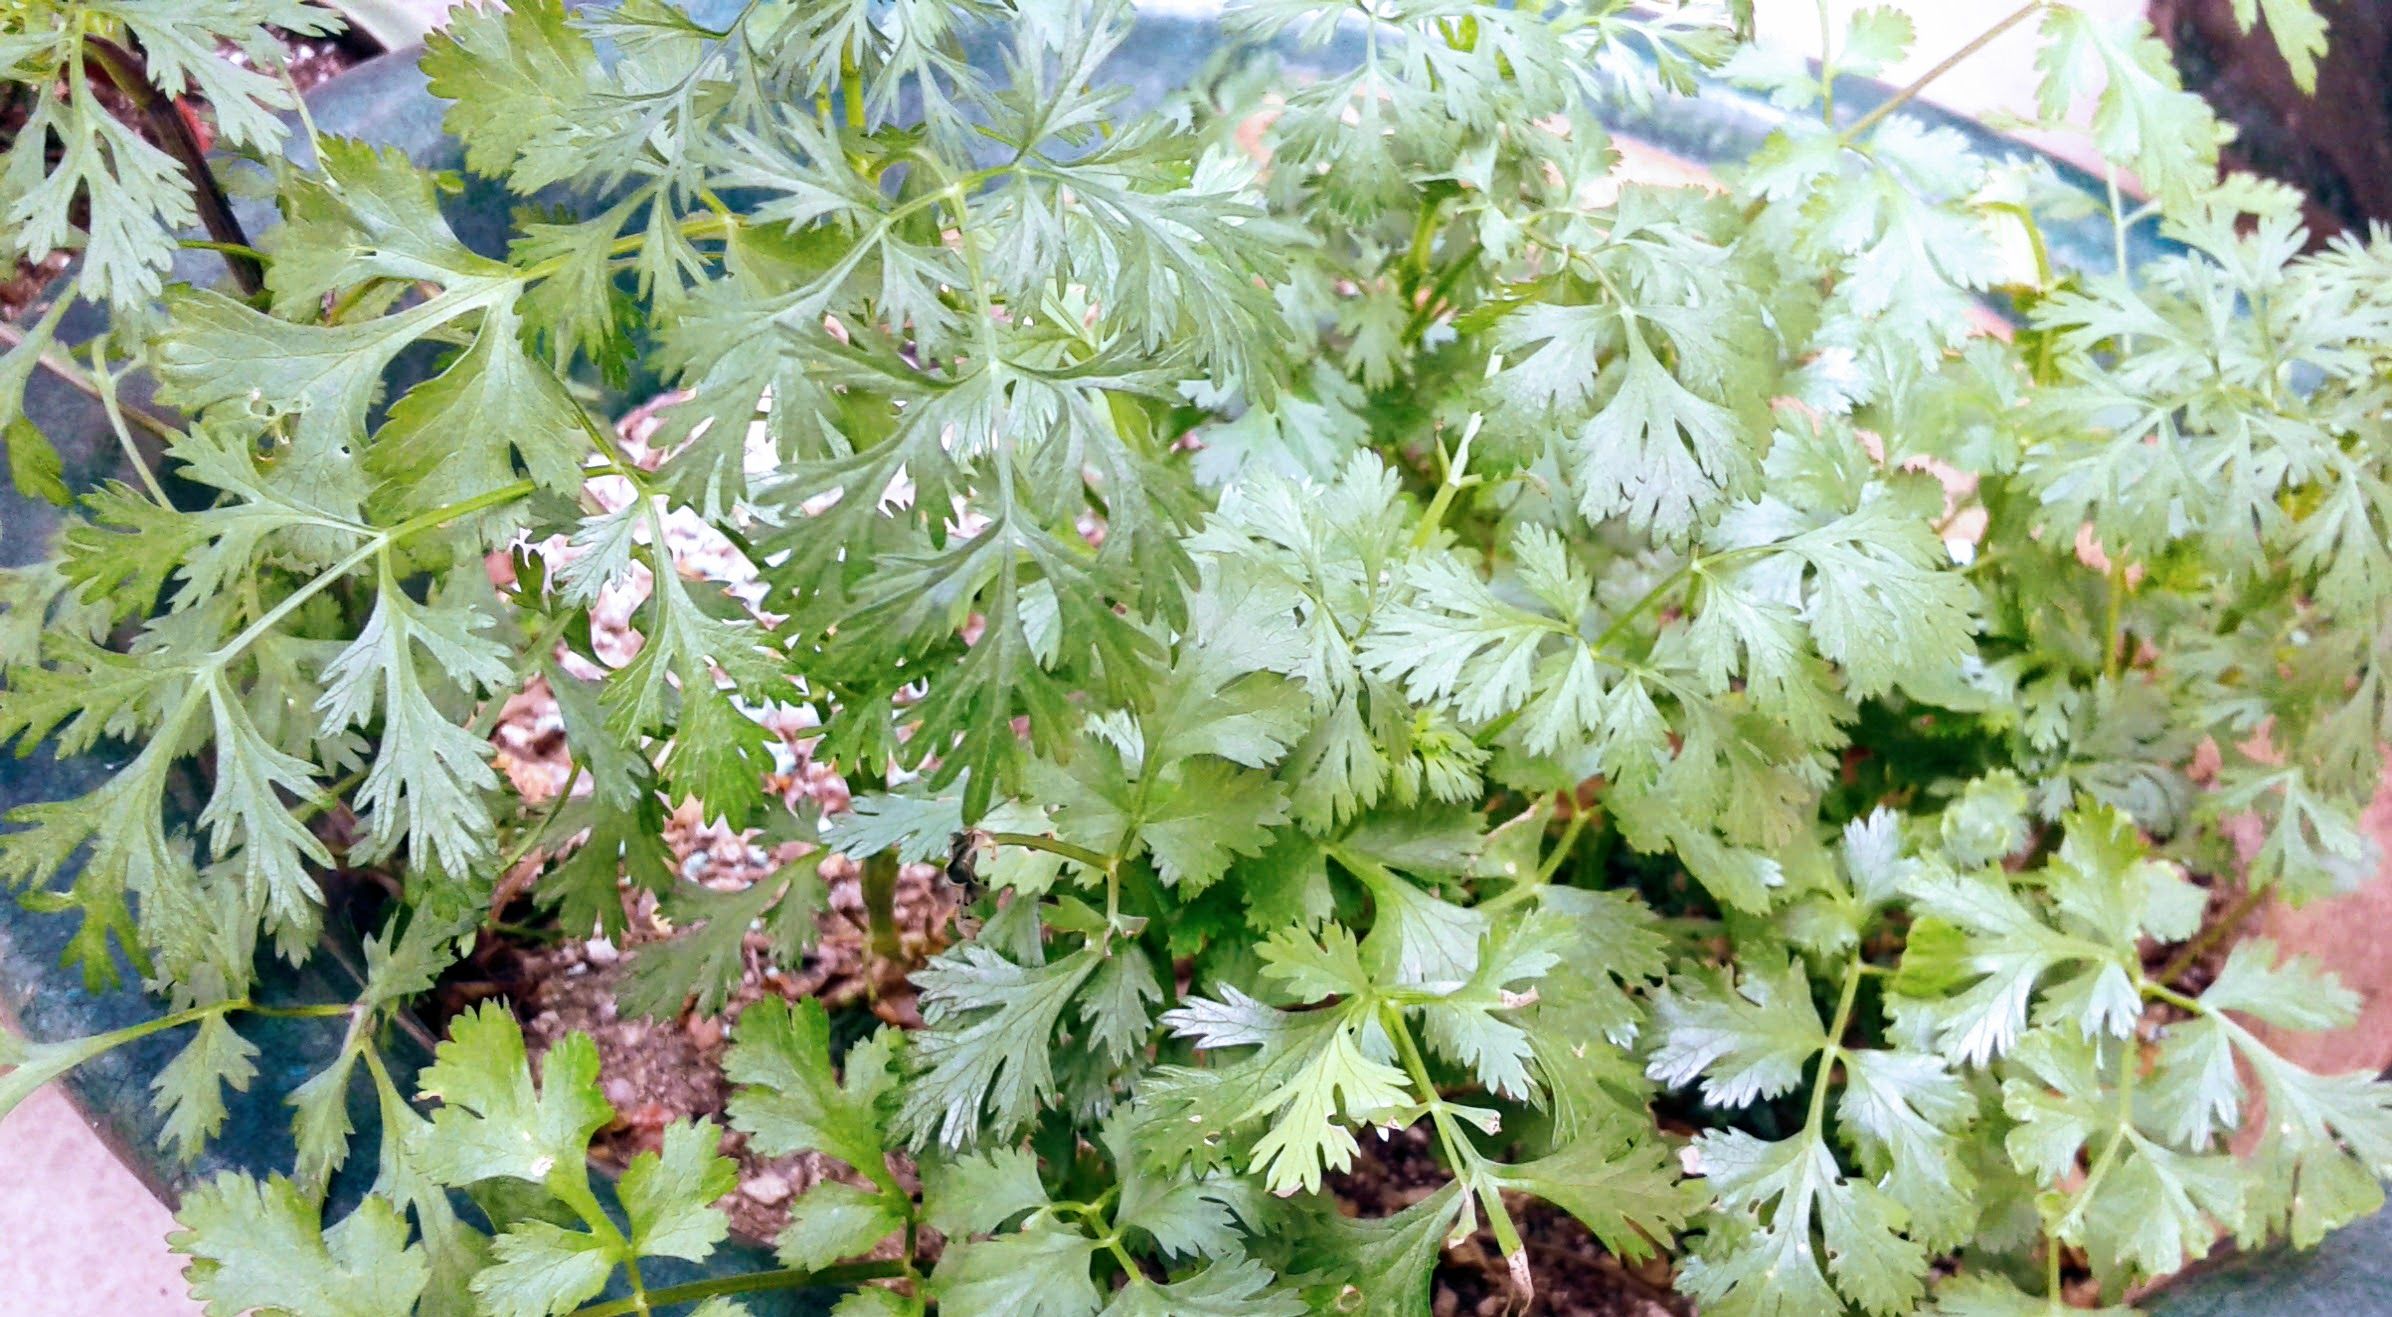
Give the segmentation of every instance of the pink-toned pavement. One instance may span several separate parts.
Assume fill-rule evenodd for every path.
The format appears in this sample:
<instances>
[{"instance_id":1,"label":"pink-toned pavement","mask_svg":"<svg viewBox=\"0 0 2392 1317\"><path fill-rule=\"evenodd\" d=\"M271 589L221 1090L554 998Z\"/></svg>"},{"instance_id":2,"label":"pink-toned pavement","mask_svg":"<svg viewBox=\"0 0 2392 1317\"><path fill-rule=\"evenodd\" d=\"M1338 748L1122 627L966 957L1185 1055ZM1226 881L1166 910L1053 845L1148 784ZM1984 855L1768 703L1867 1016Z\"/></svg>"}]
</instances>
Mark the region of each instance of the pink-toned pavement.
<instances>
[{"instance_id":1,"label":"pink-toned pavement","mask_svg":"<svg viewBox=\"0 0 2392 1317\"><path fill-rule=\"evenodd\" d=\"M53 1089L37 1093L0 1124L0 1294L7 1294L10 1317L197 1317L200 1308L186 1297L178 1260L163 1243L174 1226L170 1213L90 1132L67 1101Z\"/></svg>"}]
</instances>

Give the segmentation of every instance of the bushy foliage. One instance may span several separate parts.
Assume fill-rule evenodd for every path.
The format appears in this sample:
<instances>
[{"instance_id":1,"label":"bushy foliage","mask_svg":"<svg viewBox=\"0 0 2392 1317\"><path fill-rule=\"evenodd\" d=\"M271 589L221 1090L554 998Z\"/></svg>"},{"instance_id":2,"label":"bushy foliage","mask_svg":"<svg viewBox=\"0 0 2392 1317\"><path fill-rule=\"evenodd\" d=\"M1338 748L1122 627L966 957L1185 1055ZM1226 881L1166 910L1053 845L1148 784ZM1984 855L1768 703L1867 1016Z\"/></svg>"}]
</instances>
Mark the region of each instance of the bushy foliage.
<instances>
[{"instance_id":1,"label":"bushy foliage","mask_svg":"<svg viewBox=\"0 0 2392 1317\"><path fill-rule=\"evenodd\" d=\"M1738 13L1585 0L1544 10L1441 0L1259 0L1226 19L1231 48L1156 113L1130 114L1115 57L1135 20L1096 0L758 0L715 28L659 0L461 11L422 58L468 169L525 199L505 255L468 250L441 214L447 180L386 149L320 138L308 167L281 162L280 83L216 63L207 45L327 21L301 4L46 0L10 13L0 52L36 107L0 175L10 253L79 250L76 293L119 312L111 337L69 352L45 317L0 362L12 473L69 509L53 561L7 573L0 733L43 755L125 748L96 790L12 813L0 874L81 927L72 953L98 983L123 951L176 1013L117 1036L1 1047L0 1105L129 1036L192 1026L156 1097L182 1152L203 1148L256 1068L242 1031L262 954L309 955L333 866L384 866L405 888L351 1004L339 1058L294 1095L294 1175L209 1181L181 1206L194 1291L215 1313L735 1313L741 1285L846 1283L840 1314L1422 1313L1442 1241L1488 1228L1523 1295L1536 1285L1514 1213L1541 1198L1623 1256L1671 1255L1681 1289L1718 1313L2040 1311L2080 1265L2111 1301L2234 1240L2308 1243L2379 1206L2392 1151L2392 1087L2288 1062L2270 1039L2348 1022L2356 999L2313 965L2205 915L2206 882L2302 899L2350 882L2372 859L2354 821L2392 729L2392 242L2309 243L2283 190L2217 171L2221 129L2147 31L2032 2L1995 24L2039 28L2042 127L2086 130L2107 168L2106 205L2035 156L1989 158L1896 95L1858 111L1848 82L1903 59L1912 27L1898 9L1864 10L1814 69L1739 43ZM632 1009L719 1009L752 928L790 959L811 943L825 860L949 863L971 898L952 947L913 973L925 1023L840 1046L819 1003L751 1005L735 1023L728 1121L764 1154L815 1152L855 1172L802 1193L770 1276L656 1288L640 1262L710 1256L733 1177L713 1122L678 1123L604 1195L585 1153L611 1115L586 1037L539 1058L496 1006L459 1016L410 1093L384 1061L388 1030L484 925L501 870L555 855L535 888L575 935L621 925L623 887L652 892L682 935L636 953ZM283 222L260 237L255 294L160 285L190 184L91 96L86 40L134 43L165 90L204 92L229 144L262 151ZM156 380L176 501L156 479L70 495L18 398L45 366L107 395L134 370ZM1767 94L1785 121L1714 186L1624 181L1606 113L1727 85ZM821 842L770 881L723 893L681 881L657 842L668 805L693 798L725 825ZM535 809L500 786L486 735L504 698L538 674L556 694L579 792ZM1332 1191L1374 1132L1429 1131L1451 1182L1391 1218L1348 1218ZM796 817L767 789L770 705L810 710L813 758L866 785L851 814ZM656 373L673 389L651 465L628 458L586 384ZM319 1206L365 1085L384 1119L374 1194L333 1224ZM718 529L759 576L741 593L676 568L667 514ZM2305 0L2245 5L2307 77L2324 34ZM637 594L637 657L598 664L588 619L602 592ZM2115 264L2055 266L2046 229L2089 220L2115 234ZM2152 224L2175 245L2130 268L2128 232ZM1284 72L1332 41L1353 54L1319 77ZM393 363L430 361L429 378L388 397Z\"/></svg>"}]
</instances>

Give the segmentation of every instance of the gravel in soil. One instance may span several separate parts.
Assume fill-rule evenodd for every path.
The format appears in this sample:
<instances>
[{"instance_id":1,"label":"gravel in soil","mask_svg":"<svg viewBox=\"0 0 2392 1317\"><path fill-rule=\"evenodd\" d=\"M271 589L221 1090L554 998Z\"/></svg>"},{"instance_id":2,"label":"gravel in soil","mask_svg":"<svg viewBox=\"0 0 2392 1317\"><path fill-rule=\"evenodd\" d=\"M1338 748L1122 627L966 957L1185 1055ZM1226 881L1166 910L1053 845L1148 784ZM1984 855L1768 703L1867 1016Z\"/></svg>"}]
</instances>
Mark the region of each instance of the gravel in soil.
<instances>
[{"instance_id":1,"label":"gravel in soil","mask_svg":"<svg viewBox=\"0 0 2392 1317\"><path fill-rule=\"evenodd\" d=\"M519 936L488 936L443 989L448 1010L494 996L513 1003L535 1056L575 1031L597 1043L604 1091L617 1117L596 1139L597 1160L617 1168L660 1143L663 1127L680 1118L721 1118L730 1094L721 1067L728 1039L745 1007L767 996L814 997L861 1033L882 1022L910 1028L921 1023L906 976L949 942L963 895L936 865L910 865L901 870L895 908L900 950L892 964L874 958L855 866L834 857L822 867L829 893L818 944L795 967L773 965L761 933L749 935L741 978L720 1015L650 1020L621 1015L616 992L641 947L670 936L648 894L625 892L627 932L621 942L570 935L542 942ZM1576 1220L1536 1200L1513 1204L1541 1291L1525 1311L1564 1317L1683 1317L1691 1308L1669 1293L1666 1263L1630 1268L1608 1254ZM739 1188L722 1202L736 1232L768 1240L786 1226L790 1201L824 1178L862 1184L853 1171L821 1156L763 1157L736 1131L727 1131L722 1148L739 1164ZM494 733L499 766L533 809L567 784L571 769L554 698L537 682L510 700ZM684 878L726 889L762 880L806 849L801 842L769 847L704 821L691 805L669 817L665 839ZM1362 1216L1390 1215L1449 1180L1420 1131L1413 1129L1379 1145L1337 1187ZM1506 1263L1484 1230L1446 1253L1437 1273L1433 1311L1439 1317L1518 1311ZM805 800L828 815L845 809L850 789L836 774L808 759L809 719L773 709L759 716L782 736L783 762L771 783L793 805ZM755 571L719 533L690 517L673 516L664 524L668 547L684 576L709 580L754 604ZM592 651L608 667L628 661L641 642L632 625L649 583L637 574L593 609ZM660 456L647 445L665 397L632 412L619 426L625 454L649 466ZM540 869L537 857L504 878L509 899L524 893ZM631 495L621 480L600 479L591 494L610 507ZM550 556L569 552L558 542L537 547ZM911 1188L912 1167L895 1168Z\"/></svg>"}]
</instances>

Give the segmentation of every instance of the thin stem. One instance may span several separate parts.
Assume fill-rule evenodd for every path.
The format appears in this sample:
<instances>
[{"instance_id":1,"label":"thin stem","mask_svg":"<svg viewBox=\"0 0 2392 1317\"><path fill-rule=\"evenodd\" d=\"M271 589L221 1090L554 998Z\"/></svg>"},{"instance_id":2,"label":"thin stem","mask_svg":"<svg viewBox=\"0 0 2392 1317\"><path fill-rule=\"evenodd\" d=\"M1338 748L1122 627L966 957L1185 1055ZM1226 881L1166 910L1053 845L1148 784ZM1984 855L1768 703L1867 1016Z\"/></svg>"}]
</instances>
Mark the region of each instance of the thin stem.
<instances>
[{"instance_id":1,"label":"thin stem","mask_svg":"<svg viewBox=\"0 0 2392 1317\"><path fill-rule=\"evenodd\" d=\"M1588 810L1573 803L1572 813L1556 846L1540 866L1537 875L1537 885L1542 886L1549 883L1560 867L1566 861L1583 829Z\"/></svg>"},{"instance_id":2,"label":"thin stem","mask_svg":"<svg viewBox=\"0 0 2392 1317\"><path fill-rule=\"evenodd\" d=\"M1484 1206L1489 1226L1518 1286L1527 1287L1526 1257L1524 1247L1497 1189L1483 1182L1479 1171L1484 1160L1455 1120L1427 1068L1425 1058L1398 1006L1385 1002L1378 1007L1382 1026L1395 1042L1404 1066L1431 1118L1448 1161Z\"/></svg>"},{"instance_id":3,"label":"thin stem","mask_svg":"<svg viewBox=\"0 0 2392 1317\"><path fill-rule=\"evenodd\" d=\"M1849 1027L1865 965L1865 959L1856 952L1847 966L1837 1007L1827 1033L1827 1042L1821 1053L1805 1127L1812 1137L1819 1137L1823 1131L1830 1076L1842 1053L1842 1040Z\"/></svg>"},{"instance_id":4,"label":"thin stem","mask_svg":"<svg viewBox=\"0 0 2392 1317\"><path fill-rule=\"evenodd\" d=\"M2146 979L2138 988L2142 995L2178 1008L2195 1015L2207 1015L2211 1010L2198 999L2159 982Z\"/></svg>"},{"instance_id":5,"label":"thin stem","mask_svg":"<svg viewBox=\"0 0 2392 1317\"><path fill-rule=\"evenodd\" d=\"M255 295L264 289L264 270L233 211L229 199L207 161L191 125L173 99L160 94L152 84L140 55L106 38L86 32L81 43L88 58L141 111L156 142L176 159L187 177L200 220L222 252L235 281L245 295Z\"/></svg>"},{"instance_id":6,"label":"thin stem","mask_svg":"<svg viewBox=\"0 0 2392 1317\"><path fill-rule=\"evenodd\" d=\"M239 1008L245 1013L270 1018L330 1018L352 1016L356 1010L356 1004L343 1002L284 1006L245 1004Z\"/></svg>"},{"instance_id":7,"label":"thin stem","mask_svg":"<svg viewBox=\"0 0 2392 1317\"><path fill-rule=\"evenodd\" d=\"M171 503L147 460L140 451L127 423L127 413L120 401L117 384L119 377L107 373L104 366L104 346L108 335L103 334L91 344L94 382L98 385L102 407L127 463L135 470L148 493L160 507L172 507Z\"/></svg>"},{"instance_id":8,"label":"thin stem","mask_svg":"<svg viewBox=\"0 0 2392 1317\"><path fill-rule=\"evenodd\" d=\"M1567 821L1563 832L1552 851L1540 864L1532 878L1520 882L1478 905L1480 910L1497 911L1525 901L1545 887L1569 856L1584 826L1587 810L1575 809Z\"/></svg>"},{"instance_id":9,"label":"thin stem","mask_svg":"<svg viewBox=\"0 0 2392 1317\"><path fill-rule=\"evenodd\" d=\"M105 405L106 395L103 389L82 367L45 349L36 354L36 364L79 392ZM161 439L170 441L181 436L178 429L158 416L143 409L119 402L125 418ZM13 325L0 324L0 349L14 350L26 341L26 333Z\"/></svg>"},{"instance_id":10,"label":"thin stem","mask_svg":"<svg viewBox=\"0 0 2392 1317\"><path fill-rule=\"evenodd\" d=\"M577 759L571 765L566 779L554 799L536 822L501 861L494 872L501 878L515 869L529 855L569 803L583 773L584 765ZM491 918L495 921L497 910L491 910Z\"/></svg>"},{"instance_id":11,"label":"thin stem","mask_svg":"<svg viewBox=\"0 0 2392 1317\"><path fill-rule=\"evenodd\" d=\"M369 538L361 547L296 590L222 646L207 656L202 668L220 668L293 611L376 554L413 535L457 519L528 496L536 488L531 480L523 480L419 515Z\"/></svg>"},{"instance_id":12,"label":"thin stem","mask_svg":"<svg viewBox=\"0 0 2392 1317\"><path fill-rule=\"evenodd\" d=\"M1434 539L1455 498L1461 490L1479 482L1467 475L1470 447L1481 422L1481 414L1473 413L1452 456L1445 461L1446 472L1411 538L1411 545L1416 550L1426 549Z\"/></svg>"},{"instance_id":13,"label":"thin stem","mask_svg":"<svg viewBox=\"0 0 2392 1317\"><path fill-rule=\"evenodd\" d=\"M2215 920L2182 946L2152 978L2163 991L2177 981L2206 953L2235 932L2267 899L2270 889L2255 883Z\"/></svg>"},{"instance_id":14,"label":"thin stem","mask_svg":"<svg viewBox=\"0 0 2392 1317\"><path fill-rule=\"evenodd\" d=\"M2009 30L2044 7L2045 0L2029 0L1937 63L1920 76L1894 93L1843 130L1838 139L1846 143L1856 142L1880 122L1915 98L1930 85Z\"/></svg>"},{"instance_id":15,"label":"thin stem","mask_svg":"<svg viewBox=\"0 0 2392 1317\"><path fill-rule=\"evenodd\" d=\"M654 1308L693 1303L714 1297L804 1287L850 1286L859 1282L902 1276L904 1270L895 1262L876 1261L843 1264L817 1270L793 1268L745 1273L653 1289L645 1294L645 1307L634 1297L593 1304L573 1311L572 1317L623 1317Z\"/></svg>"},{"instance_id":16,"label":"thin stem","mask_svg":"<svg viewBox=\"0 0 2392 1317\"><path fill-rule=\"evenodd\" d=\"M1822 99L1822 122L1832 127L1835 117L1835 84L1838 76L1834 57L1833 26L1827 0L1816 0L1815 7L1819 34Z\"/></svg>"},{"instance_id":17,"label":"thin stem","mask_svg":"<svg viewBox=\"0 0 2392 1317\"><path fill-rule=\"evenodd\" d=\"M270 254L246 244L208 239L182 238L177 240L180 248L191 250L205 250L233 256L239 256L263 264L271 264L273 259Z\"/></svg>"},{"instance_id":18,"label":"thin stem","mask_svg":"<svg viewBox=\"0 0 2392 1317\"><path fill-rule=\"evenodd\" d=\"M895 900L901 871L894 851L883 851L868 858L861 867L859 878L860 891L866 908L870 952L885 967L893 964L900 958L902 947L895 912Z\"/></svg>"},{"instance_id":19,"label":"thin stem","mask_svg":"<svg viewBox=\"0 0 2392 1317\"><path fill-rule=\"evenodd\" d=\"M2104 659L2103 676L2114 680L2122 674L2125 664L2125 638L2123 624L2123 607L2129 584L2123 559L2113 557L2109 564L2104 625Z\"/></svg>"},{"instance_id":20,"label":"thin stem","mask_svg":"<svg viewBox=\"0 0 2392 1317\"><path fill-rule=\"evenodd\" d=\"M2124 1053L2116 1103L2112 1136L2088 1171L2086 1177L2071 1196L2067 1211L2053 1227L2054 1234L2064 1231L2087 1207L2101 1184L2116 1164L2120 1153L2132 1135L2133 1101L2139 1067L2136 1039L2131 1036L2122 1041Z\"/></svg>"},{"instance_id":21,"label":"thin stem","mask_svg":"<svg viewBox=\"0 0 2392 1317\"><path fill-rule=\"evenodd\" d=\"M1088 848L1048 836L1010 832L987 833L990 841L999 846L1014 846L1058 855L1094 870L1111 873L1118 867L1118 861Z\"/></svg>"},{"instance_id":22,"label":"thin stem","mask_svg":"<svg viewBox=\"0 0 2392 1317\"><path fill-rule=\"evenodd\" d=\"M1706 560L1700 554L1692 556L1617 615L1590 644L1597 652L1606 650L1625 633L1627 626L1672 590L1692 577Z\"/></svg>"},{"instance_id":23,"label":"thin stem","mask_svg":"<svg viewBox=\"0 0 2392 1317\"><path fill-rule=\"evenodd\" d=\"M1438 310L1450 296L1453 288L1467 272L1475 266L1482 246L1473 238L1442 271L1424 299L1416 307L1403 332L1402 341L1407 345L1415 344L1435 320Z\"/></svg>"}]
</instances>

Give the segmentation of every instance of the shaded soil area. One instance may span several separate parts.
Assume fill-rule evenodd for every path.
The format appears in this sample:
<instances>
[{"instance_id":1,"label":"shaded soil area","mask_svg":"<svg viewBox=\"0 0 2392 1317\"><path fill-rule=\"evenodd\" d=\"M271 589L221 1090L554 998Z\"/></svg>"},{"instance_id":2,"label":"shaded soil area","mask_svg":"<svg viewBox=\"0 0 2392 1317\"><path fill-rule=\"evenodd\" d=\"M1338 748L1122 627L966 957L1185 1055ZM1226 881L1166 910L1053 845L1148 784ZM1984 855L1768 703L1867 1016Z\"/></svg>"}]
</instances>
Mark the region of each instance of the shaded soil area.
<instances>
[{"instance_id":1,"label":"shaded soil area","mask_svg":"<svg viewBox=\"0 0 2392 1317\"><path fill-rule=\"evenodd\" d=\"M1693 1303L1670 1290L1671 1274L1666 1259L1631 1265L1608 1253L1579 1220L1539 1199L1513 1195L1506 1197L1539 1289L1523 1309L1514 1295L1508 1267L1492 1233L1484 1227L1444 1252L1431 1284L1432 1317L1488 1317L1516 1313L1571 1317L1691 1317ZM1425 1122L1381 1140L1365 1140L1354 1170L1329 1178L1329 1188L1364 1217L1391 1216L1441 1188L1453 1178L1436 1153Z\"/></svg>"},{"instance_id":2,"label":"shaded soil area","mask_svg":"<svg viewBox=\"0 0 2392 1317\"><path fill-rule=\"evenodd\" d=\"M2171 48L2185 87L2202 95L2239 134L2225 154L2230 163L2289 183L2307 192L2312 230L2321 239L2343 229L2363 230L2370 221L2392 221L2392 77L2392 6L2377 0L2348 0L2318 5L2332 25L2314 96L2301 91L2265 27L2243 34L2234 19L2235 0L2151 0L2150 20Z\"/></svg>"}]
</instances>

